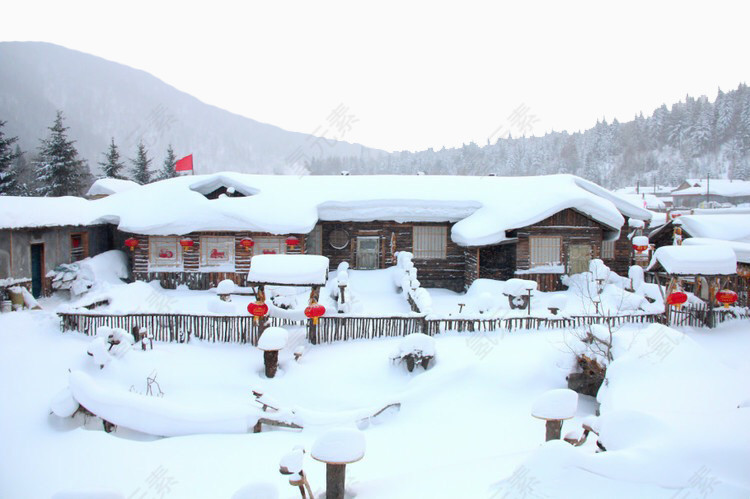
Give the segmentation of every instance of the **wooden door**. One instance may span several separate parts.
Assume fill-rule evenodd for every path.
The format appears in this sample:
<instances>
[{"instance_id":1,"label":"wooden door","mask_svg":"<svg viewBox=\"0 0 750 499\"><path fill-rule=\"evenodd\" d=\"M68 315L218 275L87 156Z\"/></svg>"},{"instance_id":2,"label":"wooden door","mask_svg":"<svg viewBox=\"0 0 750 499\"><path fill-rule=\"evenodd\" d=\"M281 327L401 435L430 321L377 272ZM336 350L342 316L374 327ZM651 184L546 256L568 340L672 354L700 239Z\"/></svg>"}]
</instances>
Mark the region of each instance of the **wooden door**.
<instances>
[{"instance_id":1,"label":"wooden door","mask_svg":"<svg viewBox=\"0 0 750 499\"><path fill-rule=\"evenodd\" d=\"M363 237L357 237L356 260L356 268L362 270L379 269L379 258L380 238L376 236L365 236Z\"/></svg>"},{"instance_id":2,"label":"wooden door","mask_svg":"<svg viewBox=\"0 0 750 499\"><path fill-rule=\"evenodd\" d=\"M569 275L585 272L589 270L589 263L591 259L591 246L588 244L570 244L569 248L568 263L568 271Z\"/></svg>"},{"instance_id":3,"label":"wooden door","mask_svg":"<svg viewBox=\"0 0 750 499\"><path fill-rule=\"evenodd\" d=\"M43 281L45 273L44 270L44 244L31 244L30 248L31 258L31 266L32 292L33 296L38 298L42 294L43 286Z\"/></svg>"}]
</instances>

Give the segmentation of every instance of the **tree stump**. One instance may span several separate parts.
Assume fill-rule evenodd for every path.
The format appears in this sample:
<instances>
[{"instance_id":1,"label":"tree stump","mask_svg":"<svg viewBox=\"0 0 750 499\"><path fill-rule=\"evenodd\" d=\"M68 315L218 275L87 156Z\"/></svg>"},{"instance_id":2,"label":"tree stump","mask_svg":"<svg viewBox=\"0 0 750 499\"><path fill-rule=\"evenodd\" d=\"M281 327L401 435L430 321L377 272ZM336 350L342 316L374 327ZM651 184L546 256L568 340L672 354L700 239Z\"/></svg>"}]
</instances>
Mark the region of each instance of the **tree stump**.
<instances>
[{"instance_id":1,"label":"tree stump","mask_svg":"<svg viewBox=\"0 0 750 499\"><path fill-rule=\"evenodd\" d=\"M558 440L561 438L562 420L546 420L546 441L554 440Z\"/></svg>"},{"instance_id":2,"label":"tree stump","mask_svg":"<svg viewBox=\"0 0 750 499\"><path fill-rule=\"evenodd\" d=\"M326 499L344 499L345 495L345 478L346 464L338 464L326 463Z\"/></svg>"},{"instance_id":3,"label":"tree stump","mask_svg":"<svg viewBox=\"0 0 750 499\"><path fill-rule=\"evenodd\" d=\"M274 378L278 368L278 350L273 350L269 351L264 351L264 358L265 374L267 378Z\"/></svg>"}]
</instances>

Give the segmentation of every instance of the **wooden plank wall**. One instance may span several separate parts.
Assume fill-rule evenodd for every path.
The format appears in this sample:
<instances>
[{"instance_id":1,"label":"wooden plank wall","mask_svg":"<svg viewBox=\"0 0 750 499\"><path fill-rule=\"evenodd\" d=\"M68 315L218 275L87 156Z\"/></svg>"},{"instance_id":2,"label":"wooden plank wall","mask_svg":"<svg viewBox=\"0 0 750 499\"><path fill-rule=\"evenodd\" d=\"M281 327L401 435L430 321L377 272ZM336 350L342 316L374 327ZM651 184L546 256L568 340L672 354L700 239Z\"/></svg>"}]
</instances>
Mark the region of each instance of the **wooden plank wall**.
<instances>
[{"instance_id":1,"label":"wooden plank wall","mask_svg":"<svg viewBox=\"0 0 750 499\"><path fill-rule=\"evenodd\" d=\"M396 264L395 251L413 251L413 225L446 226L447 234L446 259L414 259L413 261L418 270L418 278L424 287L442 287L459 291L463 290L465 265L464 250L450 239L450 223L422 223L418 224L377 221L375 222L322 222L322 254L330 259L330 269L334 269L342 262L348 262L352 268L356 268L356 248L357 236L374 236L380 238L379 268L385 268ZM349 235L349 244L343 249L334 249L330 243L331 232L338 229L346 231Z\"/></svg>"}]
</instances>

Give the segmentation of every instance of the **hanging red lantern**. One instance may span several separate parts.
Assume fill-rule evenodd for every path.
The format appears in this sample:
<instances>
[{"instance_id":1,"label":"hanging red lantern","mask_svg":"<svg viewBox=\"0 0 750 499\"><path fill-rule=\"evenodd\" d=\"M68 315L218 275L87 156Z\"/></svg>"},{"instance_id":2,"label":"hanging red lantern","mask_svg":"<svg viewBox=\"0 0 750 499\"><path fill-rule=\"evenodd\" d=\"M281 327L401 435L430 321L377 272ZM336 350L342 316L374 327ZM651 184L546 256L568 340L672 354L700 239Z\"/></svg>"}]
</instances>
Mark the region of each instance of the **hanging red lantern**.
<instances>
[{"instance_id":1,"label":"hanging red lantern","mask_svg":"<svg viewBox=\"0 0 750 499\"><path fill-rule=\"evenodd\" d=\"M307 307L304 311L306 317L313 319L313 325L317 325L318 318L324 315L326 310L324 306L317 303L313 303Z\"/></svg>"},{"instance_id":2,"label":"hanging red lantern","mask_svg":"<svg viewBox=\"0 0 750 499\"><path fill-rule=\"evenodd\" d=\"M269 306L263 302L257 301L256 302L252 302L248 304L247 309L249 313L253 316L256 323L258 322L259 318L263 317L268 314Z\"/></svg>"},{"instance_id":3,"label":"hanging red lantern","mask_svg":"<svg viewBox=\"0 0 750 499\"><path fill-rule=\"evenodd\" d=\"M737 293L731 290L725 289L716 293L716 298L718 302L722 304L727 308L732 304L736 302L738 298Z\"/></svg>"},{"instance_id":4,"label":"hanging red lantern","mask_svg":"<svg viewBox=\"0 0 750 499\"><path fill-rule=\"evenodd\" d=\"M253 239L249 238L245 237L247 238L243 238L240 242L240 245L246 250L248 250L253 247L255 243L254 243Z\"/></svg>"},{"instance_id":5,"label":"hanging red lantern","mask_svg":"<svg viewBox=\"0 0 750 499\"><path fill-rule=\"evenodd\" d=\"M293 247L298 245L300 244L300 240L296 237L295 236L291 236L286 239L286 244Z\"/></svg>"},{"instance_id":6,"label":"hanging red lantern","mask_svg":"<svg viewBox=\"0 0 750 499\"><path fill-rule=\"evenodd\" d=\"M184 250L189 250L193 247L195 243L194 242L191 238L184 238L179 241L179 243L183 249Z\"/></svg>"},{"instance_id":7,"label":"hanging red lantern","mask_svg":"<svg viewBox=\"0 0 750 499\"><path fill-rule=\"evenodd\" d=\"M633 245L633 249L638 252L643 252L649 249L647 245Z\"/></svg>"},{"instance_id":8,"label":"hanging red lantern","mask_svg":"<svg viewBox=\"0 0 750 499\"><path fill-rule=\"evenodd\" d=\"M672 306L676 306L678 308L687 301L687 294L680 291L675 292L671 293L667 296L667 304Z\"/></svg>"},{"instance_id":9,"label":"hanging red lantern","mask_svg":"<svg viewBox=\"0 0 750 499\"><path fill-rule=\"evenodd\" d=\"M129 248L132 252L137 247L139 243L137 239L132 237L127 239L124 242L125 246Z\"/></svg>"}]
</instances>

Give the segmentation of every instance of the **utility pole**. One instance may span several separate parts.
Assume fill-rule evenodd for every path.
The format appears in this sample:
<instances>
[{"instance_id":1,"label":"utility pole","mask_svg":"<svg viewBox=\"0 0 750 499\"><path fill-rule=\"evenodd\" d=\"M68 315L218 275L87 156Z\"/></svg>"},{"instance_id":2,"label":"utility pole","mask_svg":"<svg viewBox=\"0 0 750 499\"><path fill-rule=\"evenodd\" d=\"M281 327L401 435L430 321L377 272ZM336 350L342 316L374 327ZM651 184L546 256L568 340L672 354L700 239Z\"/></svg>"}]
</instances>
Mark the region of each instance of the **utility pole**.
<instances>
[{"instance_id":1,"label":"utility pole","mask_svg":"<svg viewBox=\"0 0 750 499\"><path fill-rule=\"evenodd\" d=\"M710 173L707 173L706 195L707 197L707 208L710 203Z\"/></svg>"}]
</instances>

